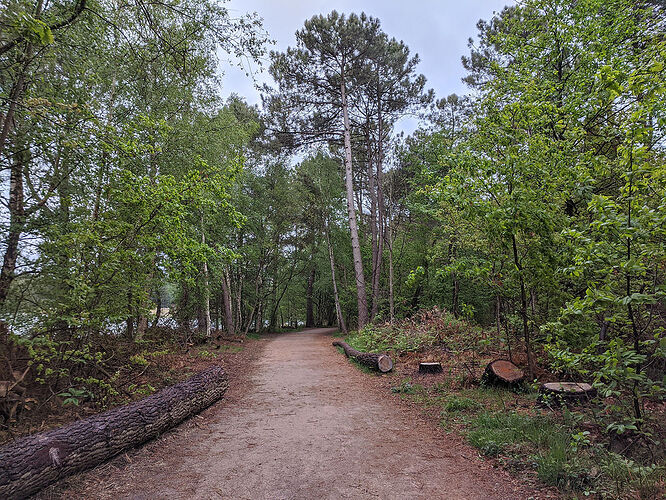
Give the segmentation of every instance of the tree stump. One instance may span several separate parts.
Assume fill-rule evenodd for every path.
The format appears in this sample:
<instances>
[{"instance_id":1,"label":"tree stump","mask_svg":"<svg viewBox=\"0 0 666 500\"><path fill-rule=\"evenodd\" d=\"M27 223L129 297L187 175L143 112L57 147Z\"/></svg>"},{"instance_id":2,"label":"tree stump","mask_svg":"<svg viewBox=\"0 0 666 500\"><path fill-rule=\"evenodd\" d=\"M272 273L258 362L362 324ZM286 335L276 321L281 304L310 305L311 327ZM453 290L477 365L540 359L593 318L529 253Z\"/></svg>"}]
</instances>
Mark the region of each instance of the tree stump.
<instances>
[{"instance_id":1,"label":"tree stump","mask_svg":"<svg viewBox=\"0 0 666 500\"><path fill-rule=\"evenodd\" d=\"M332 345L341 347L344 351L346 356L355 360L363 365L380 372L385 373L391 371L393 367L393 363L390 357L386 354L368 353L362 352L355 349L345 342L341 341L335 341Z\"/></svg>"},{"instance_id":2,"label":"tree stump","mask_svg":"<svg viewBox=\"0 0 666 500\"><path fill-rule=\"evenodd\" d=\"M483 382L490 385L513 388L517 387L524 379L524 373L518 367L508 360L499 359L491 362L487 365L482 378Z\"/></svg>"},{"instance_id":3,"label":"tree stump","mask_svg":"<svg viewBox=\"0 0 666 500\"><path fill-rule=\"evenodd\" d=\"M441 363L437 362L421 362L419 365L419 373L426 374L431 374L442 373L443 371Z\"/></svg>"},{"instance_id":4,"label":"tree stump","mask_svg":"<svg viewBox=\"0 0 666 500\"><path fill-rule=\"evenodd\" d=\"M564 405L586 403L597 395L596 390L589 383L565 382L552 382L541 384L537 401L541 404L549 406L554 404L559 406Z\"/></svg>"},{"instance_id":5,"label":"tree stump","mask_svg":"<svg viewBox=\"0 0 666 500\"><path fill-rule=\"evenodd\" d=\"M21 438L0 448L0 498L14 499L27 497L52 483L65 477L94 467L120 453L152 439L214 403L222 397L228 386L227 377L221 367L214 366L178 384L168 387L157 393L141 400L89 417L50 431Z\"/></svg>"}]
</instances>

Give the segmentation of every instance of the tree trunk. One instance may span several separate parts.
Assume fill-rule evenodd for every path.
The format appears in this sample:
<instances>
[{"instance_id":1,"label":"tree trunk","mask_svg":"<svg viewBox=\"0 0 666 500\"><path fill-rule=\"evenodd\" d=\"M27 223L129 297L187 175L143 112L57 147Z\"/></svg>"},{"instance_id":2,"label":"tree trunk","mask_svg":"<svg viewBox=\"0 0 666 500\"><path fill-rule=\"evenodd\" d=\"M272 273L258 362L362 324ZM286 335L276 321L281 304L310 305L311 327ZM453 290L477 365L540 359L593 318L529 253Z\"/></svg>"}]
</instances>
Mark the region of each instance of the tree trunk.
<instances>
[{"instance_id":1,"label":"tree trunk","mask_svg":"<svg viewBox=\"0 0 666 500\"><path fill-rule=\"evenodd\" d=\"M372 299L370 307L370 314L369 321L372 322L377 314L377 298L375 292L375 279L378 272L378 242L377 219L377 204L376 181L373 167L369 120L366 121L366 156L368 184L368 193L370 200L370 211L369 222L371 246L372 262L371 273Z\"/></svg>"},{"instance_id":2,"label":"tree trunk","mask_svg":"<svg viewBox=\"0 0 666 500\"><path fill-rule=\"evenodd\" d=\"M0 309L3 306L7 298L11 284L13 280L18 256L18 247L20 238L25 222L23 173L24 165L24 161L27 161L27 148L25 151L17 154L12 164L10 175L9 204L9 212L10 220L9 229L6 240L6 246L2 268L0 271Z\"/></svg>"},{"instance_id":3,"label":"tree trunk","mask_svg":"<svg viewBox=\"0 0 666 500\"><path fill-rule=\"evenodd\" d=\"M214 366L176 385L172 386L144 399L75 422L69 425L39 434L24 437L0 448L0 498L25 498L54 482L68 476L94 467L120 453L156 437L191 416L198 413L220 399L228 387L227 377L221 367Z\"/></svg>"},{"instance_id":4,"label":"tree trunk","mask_svg":"<svg viewBox=\"0 0 666 500\"><path fill-rule=\"evenodd\" d=\"M152 328L156 328L158 326L160 318L161 318L162 300L161 293L159 289L158 288L158 293L156 307L156 313L152 326Z\"/></svg>"},{"instance_id":5,"label":"tree trunk","mask_svg":"<svg viewBox=\"0 0 666 500\"><path fill-rule=\"evenodd\" d=\"M498 341L500 339L501 335L500 308L501 306L500 298L499 294L496 295L495 308L495 315L496 329Z\"/></svg>"},{"instance_id":6,"label":"tree trunk","mask_svg":"<svg viewBox=\"0 0 666 500\"><path fill-rule=\"evenodd\" d=\"M393 367L393 363L389 356L384 354L370 353L364 353L353 348L343 341L335 341L332 345L340 347L344 350L346 356L350 357L365 366L377 371L385 373L391 371Z\"/></svg>"},{"instance_id":7,"label":"tree trunk","mask_svg":"<svg viewBox=\"0 0 666 500\"><path fill-rule=\"evenodd\" d=\"M137 327L135 336L135 340L141 340L148 328L148 317L143 313L138 316L137 321Z\"/></svg>"},{"instance_id":8,"label":"tree trunk","mask_svg":"<svg viewBox=\"0 0 666 500\"><path fill-rule=\"evenodd\" d=\"M316 267L313 265L312 269L307 282L306 293L306 327L314 327L314 325L313 293L314 285L316 274Z\"/></svg>"},{"instance_id":9,"label":"tree trunk","mask_svg":"<svg viewBox=\"0 0 666 500\"><path fill-rule=\"evenodd\" d=\"M246 337L252 325L255 320L255 314L258 314L258 310L261 305L261 298L260 296L263 279L262 272L263 274L263 260L261 257L259 260L255 288L255 303L252 309L244 330L244 334ZM255 331L257 331L256 326L255 327Z\"/></svg>"},{"instance_id":10,"label":"tree trunk","mask_svg":"<svg viewBox=\"0 0 666 500\"><path fill-rule=\"evenodd\" d=\"M294 259L291 267L289 276L279 296L277 294L277 289L276 287L275 302L272 312L271 317L271 327L275 326L278 311L280 312L281 320L281 326L285 325L284 324L284 320L282 316L282 312L279 307L282 300L286 292L293 277L297 261Z\"/></svg>"},{"instance_id":11,"label":"tree trunk","mask_svg":"<svg viewBox=\"0 0 666 500\"><path fill-rule=\"evenodd\" d=\"M22 152L18 153L15 160L12 164L10 175L9 203L10 223L2 269L0 271L0 309L5 305L10 286L13 280L18 256L18 245L25 221L24 204L23 170L30 149L26 148ZM4 117L0 116L0 156L4 150L5 144L15 123L15 111L27 88L26 79L26 74L31 63L33 54L33 43L27 43L24 53L22 67L16 81L11 89L8 101L8 110ZM38 1L33 18L40 19L43 7L43 1Z\"/></svg>"},{"instance_id":12,"label":"tree trunk","mask_svg":"<svg viewBox=\"0 0 666 500\"><path fill-rule=\"evenodd\" d=\"M453 292L452 303L454 318L458 318L460 314L459 301L459 281L455 272L452 272L451 274L453 282Z\"/></svg>"},{"instance_id":13,"label":"tree trunk","mask_svg":"<svg viewBox=\"0 0 666 500\"><path fill-rule=\"evenodd\" d=\"M365 282L356 215L354 203L353 171L352 164L351 134L348 107L345 84L345 76L343 71L341 77L341 95L344 129L345 167L345 177L347 204L354 264L356 284L358 308L358 329L363 328L368 322L368 311Z\"/></svg>"},{"instance_id":14,"label":"tree trunk","mask_svg":"<svg viewBox=\"0 0 666 500\"><path fill-rule=\"evenodd\" d=\"M390 323L393 324L395 319L395 311L394 288L394 276L393 253L393 243L392 223L390 219L387 224L387 242L388 246L389 268L389 307Z\"/></svg>"},{"instance_id":15,"label":"tree trunk","mask_svg":"<svg viewBox=\"0 0 666 500\"><path fill-rule=\"evenodd\" d=\"M453 288L452 293L452 312L455 318L459 318L459 281L456 273L453 269L450 274L451 276ZM448 252L448 259L449 265L452 265L456 255L456 249L454 241L449 243Z\"/></svg>"},{"instance_id":16,"label":"tree trunk","mask_svg":"<svg viewBox=\"0 0 666 500\"><path fill-rule=\"evenodd\" d=\"M223 272L221 283L224 312L225 328L228 336L235 336L235 331L234 322L232 312L232 303L230 291L230 280L228 267L225 265Z\"/></svg>"},{"instance_id":17,"label":"tree trunk","mask_svg":"<svg viewBox=\"0 0 666 500\"><path fill-rule=\"evenodd\" d=\"M377 241L376 258L374 262L372 289L372 302L371 319L374 320L378 313L379 298L380 292L380 282L383 258L384 244L384 226L385 212L383 192L383 122L381 108L381 96L378 91L378 137L377 152L376 171L377 175L376 179L377 199L377 230L378 234Z\"/></svg>"},{"instance_id":18,"label":"tree trunk","mask_svg":"<svg viewBox=\"0 0 666 500\"><path fill-rule=\"evenodd\" d=\"M259 332L263 330L263 309L264 307L263 300L260 300L257 311L257 313L255 325L255 332Z\"/></svg>"},{"instance_id":19,"label":"tree trunk","mask_svg":"<svg viewBox=\"0 0 666 500\"><path fill-rule=\"evenodd\" d=\"M334 295L335 306L339 328L345 335L348 333L347 328L342 311L339 296L336 279L334 255L330 241L328 225L328 221L326 224L325 233L329 256Z\"/></svg>"},{"instance_id":20,"label":"tree trunk","mask_svg":"<svg viewBox=\"0 0 666 500\"><path fill-rule=\"evenodd\" d=\"M7 113L1 121L0 136L0 156L3 151L10 132L14 123L14 117L17 106L24 94L27 86L25 80L25 76L32 58L32 44L28 44L25 54L23 67L21 69L17 79L10 93L8 101L9 105ZM34 17L39 19L39 13Z\"/></svg>"},{"instance_id":21,"label":"tree trunk","mask_svg":"<svg viewBox=\"0 0 666 500\"><path fill-rule=\"evenodd\" d=\"M209 273L207 263L207 257L203 262L203 309L202 313L204 325L202 331L207 339L211 339L211 327L210 302ZM202 245L206 245L204 221L204 217L202 212L201 219L201 237Z\"/></svg>"}]
</instances>

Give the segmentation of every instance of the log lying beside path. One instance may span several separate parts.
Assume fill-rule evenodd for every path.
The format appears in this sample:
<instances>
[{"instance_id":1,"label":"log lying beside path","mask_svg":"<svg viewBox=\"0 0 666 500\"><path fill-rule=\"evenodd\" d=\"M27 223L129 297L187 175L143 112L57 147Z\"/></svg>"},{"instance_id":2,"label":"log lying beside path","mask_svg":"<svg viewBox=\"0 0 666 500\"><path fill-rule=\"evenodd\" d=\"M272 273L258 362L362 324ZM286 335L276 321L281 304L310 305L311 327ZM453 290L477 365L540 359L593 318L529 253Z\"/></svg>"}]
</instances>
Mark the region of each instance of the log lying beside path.
<instances>
[{"instance_id":1,"label":"log lying beside path","mask_svg":"<svg viewBox=\"0 0 666 500\"><path fill-rule=\"evenodd\" d=\"M370 368L384 373L392 370L393 364L391 359L388 355L382 354L361 352L351 347L350 345L343 341L336 341L332 343L335 346L341 347L344 351L347 357L351 357L360 363Z\"/></svg>"},{"instance_id":2,"label":"log lying beside path","mask_svg":"<svg viewBox=\"0 0 666 500\"><path fill-rule=\"evenodd\" d=\"M157 393L141 400L89 417L50 431L21 438L0 448L0 498L24 498L65 477L94 467L120 453L154 438L191 416L201 411L220 399L228 387L227 377L221 367L213 366L178 384L168 387Z\"/></svg>"}]
</instances>

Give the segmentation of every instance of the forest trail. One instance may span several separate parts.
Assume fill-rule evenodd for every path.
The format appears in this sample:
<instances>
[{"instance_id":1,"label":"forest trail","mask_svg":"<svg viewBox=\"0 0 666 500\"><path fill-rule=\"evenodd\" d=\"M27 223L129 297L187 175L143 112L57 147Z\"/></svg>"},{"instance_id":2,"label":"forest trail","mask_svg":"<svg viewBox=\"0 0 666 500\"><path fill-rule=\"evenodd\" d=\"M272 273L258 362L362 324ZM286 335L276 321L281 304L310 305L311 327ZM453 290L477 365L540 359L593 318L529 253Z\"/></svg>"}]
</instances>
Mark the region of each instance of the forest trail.
<instances>
[{"instance_id":1,"label":"forest trail","mask_svg":"<svg viewBox=\"0 0 666 500\"><path fill-rule=\"evenodd\" d=\"M255 368L230 388L230 397L120 462L86 474L68 490L55 493L68 498L192 498L276 499L313 498L397 498L514 499L528 497L505 473L476 458L474 452L454 438L447 436L382 394L369 377L358 370L331 346L331 329L315 329L297 333L282 334L266 342Z\"/></svg>"}]
</instances>

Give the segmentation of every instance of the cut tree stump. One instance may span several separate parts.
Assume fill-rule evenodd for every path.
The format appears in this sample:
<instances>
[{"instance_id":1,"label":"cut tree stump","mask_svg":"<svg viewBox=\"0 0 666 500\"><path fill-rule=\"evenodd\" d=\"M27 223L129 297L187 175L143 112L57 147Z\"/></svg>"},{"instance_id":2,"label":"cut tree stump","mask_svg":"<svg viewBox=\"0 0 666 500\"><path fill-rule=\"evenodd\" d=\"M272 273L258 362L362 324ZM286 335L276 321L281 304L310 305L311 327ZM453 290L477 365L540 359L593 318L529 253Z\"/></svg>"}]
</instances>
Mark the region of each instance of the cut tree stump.
<instances>
[{"instance_id":1,"label":"cut tree stump","mask_svg":"<svg viewBox=\"0 0 666 500\"><path fill-rule=\"evenodd\" d=\"M441 363L437 362L421 362L419 365L419 373L426 374L431 374L442 373L443 371Z\"/></svg>"},{"instance_id":2,"label":"cut tree stump","mask_svg":"<svg viewBox=\"0 0 666 500\"><path fill-rule=\"evenodd\" d=\"M187 418L201 411L220 399L228 387L227 377L221 367L213 366L178 384L168 387L157 393L138 401L89 417L50 431L21 438L0 448L0 498L13 499L24 498L65 477L94 467L122 452L146 442L180 423Z\"/></svg>"},{"instance_id":3,"label":"cut tree stump","mask_svg":"<svg viewBox=\"0 0 666 500\"><path fill-rule=\"evenodd\" d=\"M375 370L385 373L391 371L393 367L393 363L390 357L385 354L367 353L356 350L343 341L335 341L332 345L341 347L344 351L347 357L351 357L363 365Z\"/></svg>"},{"instance_id":4,"label":"cut tree stump","mask_svg":"<svg viewBox=\"0 0 666 500\"><path fill-rule=\"evenodd\" d=\"M499 359L491 362L487 365L482 378L485 383L492 385L514 388L524 381L524 374L522 370L508 360Z\"/></svg>"},{"instance_id":5,"label":"cut tree stump","mask_svg":"<svg viewBox=\"0 0 666 500\"><path fill-rule=\"evenodd\" d=\"M539 390L538 403L546 405L560 405L586 403L597 395L596 390L589 383L565 382L550 382L541 385Z\"/></svg>"}]
</instances>

